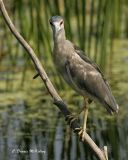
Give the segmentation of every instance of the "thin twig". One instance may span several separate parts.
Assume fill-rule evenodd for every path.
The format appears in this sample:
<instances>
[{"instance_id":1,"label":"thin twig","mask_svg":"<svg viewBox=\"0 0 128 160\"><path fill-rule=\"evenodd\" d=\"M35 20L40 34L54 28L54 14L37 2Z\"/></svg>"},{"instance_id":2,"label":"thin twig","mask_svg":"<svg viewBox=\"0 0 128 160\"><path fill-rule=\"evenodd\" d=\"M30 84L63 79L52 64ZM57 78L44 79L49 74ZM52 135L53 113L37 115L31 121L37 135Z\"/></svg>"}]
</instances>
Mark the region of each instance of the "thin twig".
<instances>
[{"instance_id":1,"label":"thin twig","mask_svg":"<svg viewBox=\"0 0 128 160\"><path fill-rule=\"evenodd\" d=\"M27 52L32 60L35 66L35 68L43 81L49 93L53 99L54 100L54 104L59 108L65 117L65 118L69 115L71 114L69 110L68 109L67 105L64 103L62 99L57 92L54 87L47 75L39 60L36 55L32 48L30 46L19 33L16 29L11 20L5 8L4 4L2 0L0 0L0 9L3 17L7 25L11 31L12 33ZM106 155L105 157L104 151L101 150L95 143L87 133L85 133L85 136L83 142L88 144L94 152L99 159L102 160L106 160ZM75 131L76 128L80 128L80 125L76 119L75 121L73 121L70 127ZM79 137L78 131L76 133Z\"/></svg>"}]
</instances>

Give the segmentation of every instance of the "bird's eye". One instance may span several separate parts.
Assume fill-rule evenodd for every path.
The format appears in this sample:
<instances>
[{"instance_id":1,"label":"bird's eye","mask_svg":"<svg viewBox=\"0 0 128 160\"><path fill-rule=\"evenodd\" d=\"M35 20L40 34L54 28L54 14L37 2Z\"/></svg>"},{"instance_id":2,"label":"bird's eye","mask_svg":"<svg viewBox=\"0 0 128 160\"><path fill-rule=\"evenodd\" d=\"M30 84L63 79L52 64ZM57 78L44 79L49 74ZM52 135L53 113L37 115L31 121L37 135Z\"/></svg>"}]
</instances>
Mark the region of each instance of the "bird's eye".
<instances>
[{"instance_id":1,"label":"bird's eye","mask_svg":"<svg viewBox=\"0 0 128 160\"><path fill-rule=\"evenodd\" d=\"M50 20L50 23L53 27L53 24Z\"/></svg>"},{"instance_id":2,"label":"bird's eye","mask_svg":"<svg viewBox=\"0 0 128 160\"><path fill-rule=\"evenodd\" d=\"M61 26L63 23L63 21L61 21L60 24Z\"/></svg>"}]
</instances>

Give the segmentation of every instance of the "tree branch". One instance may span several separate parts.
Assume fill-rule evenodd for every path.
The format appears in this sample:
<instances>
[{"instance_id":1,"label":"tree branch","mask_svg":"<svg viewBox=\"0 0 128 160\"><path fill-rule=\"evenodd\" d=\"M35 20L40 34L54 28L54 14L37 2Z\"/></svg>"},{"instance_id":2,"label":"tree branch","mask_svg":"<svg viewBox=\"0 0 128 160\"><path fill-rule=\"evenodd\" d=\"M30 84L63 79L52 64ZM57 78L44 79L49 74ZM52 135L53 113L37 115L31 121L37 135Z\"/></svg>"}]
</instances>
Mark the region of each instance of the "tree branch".
<instances>
[{"instance_id":1,"label":"tree branch","mask_svg":"<svg viewBox=\"0 0 128 160\"><path fill-rule=\"evenodd\" d=\"M53 99L54 101L53 103L59 108L65 117L65 118L69 115L71 115L71 113L68 109L67 105L64 103L62 99L57 92L54 87L47 75L39 60L36 55L32 48L30 46L19 33L13 24L5 8L4 4L2 0L0 0L0 9L3 17L7 25L12 33L16 38L19 42L24 48L26 50L34 64L35 68L43 81L49 93ZM106 149L104 153L104 149L103 152L95 143L87 133L85 133L85 137L84 138L83 143L87 143L91 148L99 159L102 160L108 160ZM75 121L73 121L70 127L74 132L76 128L80 128L80 125L76 119ZM78 131L76 131L76 134L80 137L78 133Z\"/></svg>"}]
</instances>

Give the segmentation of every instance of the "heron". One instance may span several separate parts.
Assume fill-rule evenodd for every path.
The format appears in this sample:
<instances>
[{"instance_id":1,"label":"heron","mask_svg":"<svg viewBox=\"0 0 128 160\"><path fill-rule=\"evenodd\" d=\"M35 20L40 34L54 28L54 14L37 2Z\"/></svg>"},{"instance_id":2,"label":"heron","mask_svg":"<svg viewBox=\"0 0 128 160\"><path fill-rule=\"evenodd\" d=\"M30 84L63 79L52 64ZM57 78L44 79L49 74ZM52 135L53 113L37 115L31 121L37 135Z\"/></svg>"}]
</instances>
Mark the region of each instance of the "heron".
<instances>
[{"instance_id":1,"label":"heron","mask_svg":"<svg viewBox=\"0 0 128 160\"><path fill-rule=\"evenodd\" d=\"M53 32L53 52L52 54L54 63L57 70L62 76L69 86L74 90L80 95L84 97L84 105L83 109L84 115L84 120L82 132L82 137L84 137L84 133L86 132L86 127L88 112L88 105L89 101L97 100L98 101L106 108L109 113L117 113L119 108L119 107L112 93L109 85L98 65L87 56L79 47L74 44L69 40L66 37L64 25L64 19L60 16L52 16L49 21Z\"/></svg>"}]
</instances>

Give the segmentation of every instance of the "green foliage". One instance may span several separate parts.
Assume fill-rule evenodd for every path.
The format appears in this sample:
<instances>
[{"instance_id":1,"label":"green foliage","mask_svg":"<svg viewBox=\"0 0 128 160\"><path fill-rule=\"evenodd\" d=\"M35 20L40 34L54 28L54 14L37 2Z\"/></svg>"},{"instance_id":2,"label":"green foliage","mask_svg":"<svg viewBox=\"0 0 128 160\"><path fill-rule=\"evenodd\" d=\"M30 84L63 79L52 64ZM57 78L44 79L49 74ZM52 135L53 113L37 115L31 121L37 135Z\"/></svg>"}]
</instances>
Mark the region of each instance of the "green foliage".
<instances>
[{"instance_id":1,"label":"green foliage","mask_svg":"<svg viewBox=\"0 0 128 160\"><path fill-rule=\"evenodd\" d=\"M48 72L51 77L54 77L54 82L57 86L61 86L65 88L63 81L58 77L56 77L56 72L53 66L51 53L52 51L52 34L49 23L49 18L54 15L60 15L64 17L65 21L65 26L67 37L79 46L93 59L98 63L104 72L106 72L108 68L112 66L108 63L111 59L111 64L113 63L112 59L114 58L113 55L112 48L114 44L113 42L115 38L118 38L122 32L121 29L121 25L125 23L122 20L122 14L126 14L122 9L123 3L119 0L114 0L113 2L110 0L80 0L82 1L76 0L73 1L69 0L31 0L17 0L12 0L7 7L11 17L18 30L29 43L36 52L41 60L44 64L45 68L48 68ZM3 48L0 51L1 69L4 63L8 63L9 67L6 66L7 70L13 70L18 69L22 70L22 80L21 84L23 85L26 78L27 74L26 70L32 68L30 61L24 50L20 46L17 41L11 34L5 25L2 19L0 19L1 39L0 48ZM125 2L127 7L127 1ZM125 29L127 30L127 24ZM4 39L1 37L5 37Z\"/></svg>"}]
</instances>

